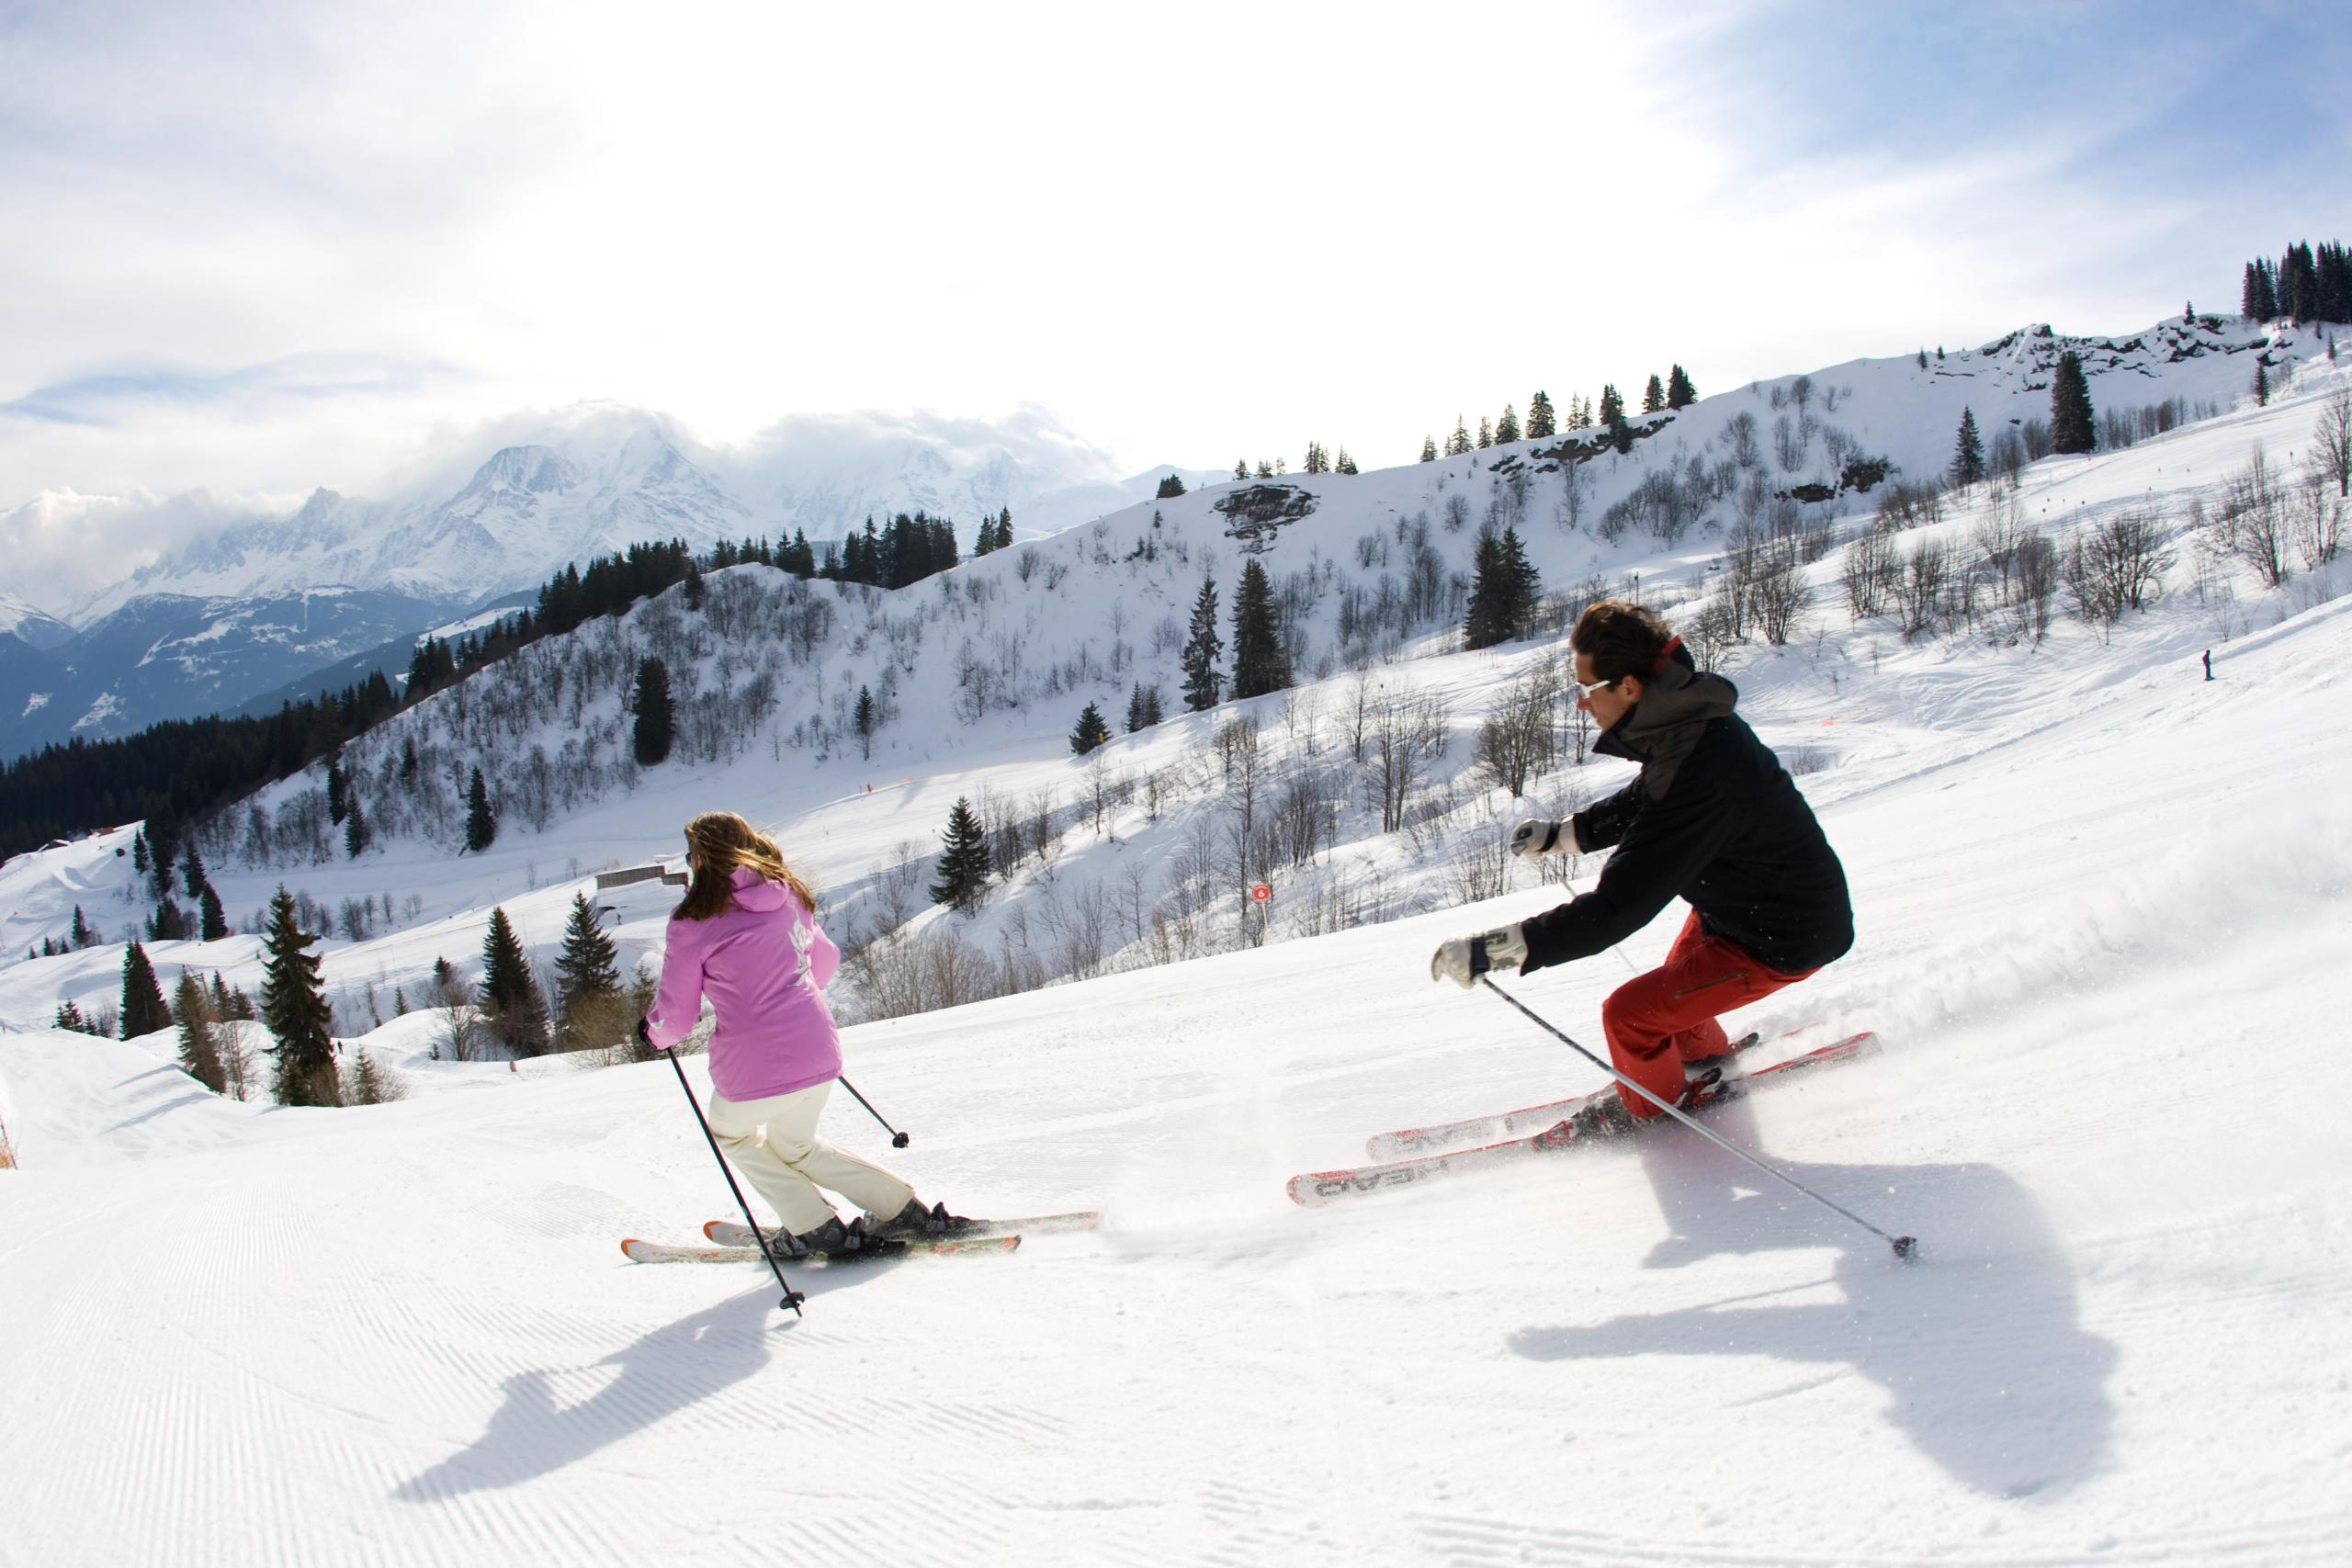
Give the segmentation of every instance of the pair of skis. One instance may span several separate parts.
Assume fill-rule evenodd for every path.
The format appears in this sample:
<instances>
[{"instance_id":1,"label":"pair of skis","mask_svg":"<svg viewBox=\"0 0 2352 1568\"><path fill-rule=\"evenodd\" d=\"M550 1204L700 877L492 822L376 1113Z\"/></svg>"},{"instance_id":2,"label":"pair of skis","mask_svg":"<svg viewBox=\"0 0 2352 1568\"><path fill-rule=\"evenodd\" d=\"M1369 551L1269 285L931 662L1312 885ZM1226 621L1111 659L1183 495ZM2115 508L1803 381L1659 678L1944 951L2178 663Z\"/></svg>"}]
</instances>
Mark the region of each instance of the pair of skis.
<instances>
[{"instance_id":1,"label":"pair of skis","mask_svg":"<svg viewBox=\"0 0 2352 1568\"><path fill-rule=\"evenodd\" d=\"M1321 1206L1560 1150L1593 1140L1577 1137L1572 1119L1587 1106L1619 1091L1613 1083L1590 1094L1503 1113L1376 1134L1367 1141L1367 1155L1377 1163L1357 1168L1305 1173L1291 1179L1286 1190L1294 1201L1305 1206ZM1816 1068L1874 1055L1880 1048L1874 1033L1864 1032L1750 1073L1725 1073L1702 1102L1702 1109L1782 1082ZM1735 1056L1754 1047L1752 1036Z\"/></svg>"},{"instance_id":2,"label":"pair of skis","mask_svg":"<svg viewBox=\"0 0 2352 1568\"><path fill-rule=\"evenodd\" d=\"M834 1267L908 1257L971 1255L1011 1252L1020 1247L1023 1233L1091 1229L1099 1223L1099 1213L1091 1211L982 1222L972 1229L951 1236L892 1237L888 1246L871 1251L810 1255L787 1260L794 1267ZM710 1247L683 1246L628 1238L620 1246L628 1259L642 1263L701 1262L729 1263L762 1260L760 1237L741 1223L715 1220L702 1227Z\"/></svg>"}]
</instances>

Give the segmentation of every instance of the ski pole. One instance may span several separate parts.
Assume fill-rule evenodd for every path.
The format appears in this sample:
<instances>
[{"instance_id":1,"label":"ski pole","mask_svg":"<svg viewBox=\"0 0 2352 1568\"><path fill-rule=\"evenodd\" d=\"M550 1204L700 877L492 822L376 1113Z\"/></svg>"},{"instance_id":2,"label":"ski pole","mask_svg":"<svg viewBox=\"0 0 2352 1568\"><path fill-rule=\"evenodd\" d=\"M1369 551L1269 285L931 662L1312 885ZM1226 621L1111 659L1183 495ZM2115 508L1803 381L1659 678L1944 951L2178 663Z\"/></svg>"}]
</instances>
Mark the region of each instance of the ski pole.
<instances>
[{"instance_id":1,"label":"ski pole","mask_svg":"<svg viewBox=\"0 0 2352 1568\"><path fill-rule=\"evenodd\" d=\"M1490 975L1479 975L1481 983L1538 1025L1657 1107L1704 1136L1713 1144L1886 1241L1898 1258L1909 1261L1917 1257L1917 1239L1914 1236L1891 1235L1810 1189L1781 1171L1703 1126L1680 1109L1664 1100L1601 1059L1492 981Z\"/></svg>"},{"instance_id":2,"label":"ski pole","mask_svg":"<svg viewBox=\"0 0 2352 1568\"><path fill-rule=\"evenodd\" d=\"M907 1147L911 1140L909 1134L894 1129L844 1076L838 1080L885 1130L891 1134L892 1146L898 1148Z\"/></svg>"},{"instance_id":3,"label":"ski pole","mask_svg":"<svg viewBox=\"0 0 2352 1568\"><path fill-rule=\"evenodd\" d=\"M663 1047L663 1054L671 1061L697 1122L755 1240L755 1246L762 1234L743 1195L716 1143L714 1136L673 1048ZM785 1292L779 1309L788 1309L804 1317L801 1306L806 1295L793 1290L786 1280L774 1253L764 1246L760 1245L762 1255L770 1264L779 1287Z\"/></svg>"}]
</instances>

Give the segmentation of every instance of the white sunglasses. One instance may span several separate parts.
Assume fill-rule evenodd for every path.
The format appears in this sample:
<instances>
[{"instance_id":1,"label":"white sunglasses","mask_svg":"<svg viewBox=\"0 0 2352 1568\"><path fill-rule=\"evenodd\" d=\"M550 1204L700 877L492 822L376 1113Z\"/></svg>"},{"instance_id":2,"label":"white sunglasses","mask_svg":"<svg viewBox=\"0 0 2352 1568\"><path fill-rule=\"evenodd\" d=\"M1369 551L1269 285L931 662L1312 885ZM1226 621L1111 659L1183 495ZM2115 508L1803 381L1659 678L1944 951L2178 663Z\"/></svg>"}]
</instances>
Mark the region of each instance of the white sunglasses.
<instances>
[{"instance_id":1,"label":"white sunglasses","mask_svg":"<svg viewBox=\"0 0 2352 1568\"><path fill-rule=\"evenodd\" d=\"M1577 702L1588 701L1589 696L1600 691L1612 688L1623 676L1589 683L1577 682L1572 679L1570 682Z\"/></svg>"}]
</instances>

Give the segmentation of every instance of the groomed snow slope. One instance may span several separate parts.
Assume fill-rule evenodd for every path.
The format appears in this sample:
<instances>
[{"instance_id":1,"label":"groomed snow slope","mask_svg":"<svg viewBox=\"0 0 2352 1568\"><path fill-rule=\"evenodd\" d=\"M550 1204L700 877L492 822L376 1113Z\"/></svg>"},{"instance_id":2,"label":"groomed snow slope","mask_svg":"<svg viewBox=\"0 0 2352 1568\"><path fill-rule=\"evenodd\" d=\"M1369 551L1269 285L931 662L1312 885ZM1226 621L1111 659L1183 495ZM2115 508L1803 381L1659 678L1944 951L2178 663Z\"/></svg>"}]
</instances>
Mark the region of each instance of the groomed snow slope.
<instances>
[{"instance_id":1,"label":"groomed snow slope","mask_svg":"<svg viewBox=\"0 0 2352 1568\"><path fill-rule=\"evenodd\" d=\"M147 1043L43 1033L0 1035L0 1108L24 1168L0 1177L0 1564L650 1562L968 1563L2340 1563L2352 1555L2351 1153L2327 1076L2342 1018L2325 990L2350 951L2352 601L2339 599L2232 642L2220 682L2202 682L2191 650L2069 683L2016 664L1971 702L2015 719L1869 790L1816 792L1855 886L1861 945L1826 975L1742 1016L1758 1030L1878 1028L1886 1055L1726 1110L1716 1124L1926 1250L1915 1267L1679 1132L1329 1211L1294 1209L1283 1177L1354 1160L1371 1131L1550 1097L1597 1077L1495 1000L1426 980L1435 941L1546 906L1545 893L855 1030L852 1077L915 1141L900 1154L845 1100L827 1126L970 1212L1106 1207L1100 1234L1036 1237L1013 1257L805 1274L806 1320L781 1315L763 1270L626 1265L620 1235L686 1238L728 1201L668 1069L452 1068L404 1103L365 1111L261 1111L198 1093ZM1514 983L1519 996L1582 1038L1627 964L1608 956ZM1625 946L1642 965L1670 940L1679 907ZM422 1021L404 1020L376 1043L401 1057Z\"/></svg>"}]
</instances>

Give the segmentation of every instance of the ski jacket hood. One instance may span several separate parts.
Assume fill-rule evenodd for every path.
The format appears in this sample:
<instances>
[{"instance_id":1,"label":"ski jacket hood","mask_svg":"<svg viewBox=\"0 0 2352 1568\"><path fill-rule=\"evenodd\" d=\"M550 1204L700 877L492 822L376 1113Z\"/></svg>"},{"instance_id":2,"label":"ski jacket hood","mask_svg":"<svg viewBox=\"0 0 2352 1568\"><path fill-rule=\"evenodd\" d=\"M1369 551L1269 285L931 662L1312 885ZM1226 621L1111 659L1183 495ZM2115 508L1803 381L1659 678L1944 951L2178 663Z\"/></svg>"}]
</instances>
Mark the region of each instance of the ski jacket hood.
<instances>
[{"instance_id":1,"label":"ski jacket hood","mask_svg":"<svg viewBox=\"0 0 2352 1568\"><path fill-rule=\"evenodd\" d=\"M842 1068L838 1032L822 991L838 970L840 952L818 924L814 914L787 886L764 880L751 867L738 867L731 874L733 906L704 921L673 919L668 922L661 981L646 1022L652 1043L667 1048L694 1032L706 996L717 1015L709 1053L713 1089L724 1099L739 1102L787 1094L838 1077Z\"/></svg>"},{"instance_id":2,"label":"ski jacket hood","mask_svg":"<svg viewBox=\"0 0 2352 1568\"><path fill-rule=\"evenodd\" d=\"M1663 799L1670 789L1679 768L1703 734L1707 721L1733 714L1737 699L1736 686L1720 675L1697 671L1691 658L1677 637L1644 685L1642 698L1596 744L1596 750L1643 763L1643 786L1652 799Z\"/></svg>"}]
</instances>

